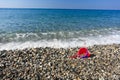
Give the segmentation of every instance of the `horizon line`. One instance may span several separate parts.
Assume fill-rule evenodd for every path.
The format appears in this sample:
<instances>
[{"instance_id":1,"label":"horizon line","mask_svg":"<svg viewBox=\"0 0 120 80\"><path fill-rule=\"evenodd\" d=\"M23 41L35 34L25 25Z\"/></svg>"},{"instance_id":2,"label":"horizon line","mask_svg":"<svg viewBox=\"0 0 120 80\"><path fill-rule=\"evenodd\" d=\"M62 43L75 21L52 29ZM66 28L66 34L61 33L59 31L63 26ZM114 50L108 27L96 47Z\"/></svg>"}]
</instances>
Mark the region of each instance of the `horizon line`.
<instances>
[{"instance_id":1,"label":"horizon line","mask_svg":"<svg viewBox=\"0 0 120 80\"><path fill-rule=\"evenodd\" d=\"M74 9L75 10L120 10L120 9L103 9L91 8L45 8L35 7L31 8L33 7L0 7L0 9L64 9L68 10L66 9L70 10Z\"/></svg>"}]
</instances>

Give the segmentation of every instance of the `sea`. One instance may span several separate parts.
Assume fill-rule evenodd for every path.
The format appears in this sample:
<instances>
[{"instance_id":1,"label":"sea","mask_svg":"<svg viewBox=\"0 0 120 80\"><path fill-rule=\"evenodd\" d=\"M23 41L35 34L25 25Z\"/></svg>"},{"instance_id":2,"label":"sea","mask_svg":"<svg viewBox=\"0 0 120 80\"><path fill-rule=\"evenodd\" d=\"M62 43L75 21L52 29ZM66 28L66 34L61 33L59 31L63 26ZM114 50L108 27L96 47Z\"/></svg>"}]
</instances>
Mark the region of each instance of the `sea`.
<instances>
[{"instance_id":1,"label":"sea","mask_svg":"<svg viewBox=\"0 0 120 80\"><path fill-rule=\"evenodd\" d=\"M62 48L70 48L86 46L101 45L111 44L115 43L116 44L120 44L120 10L99 10L79 9L48 9L30 8L0 8L0 50L8 50L21 49L30 48L43 47Z\"/></svg>"}]
</instances>

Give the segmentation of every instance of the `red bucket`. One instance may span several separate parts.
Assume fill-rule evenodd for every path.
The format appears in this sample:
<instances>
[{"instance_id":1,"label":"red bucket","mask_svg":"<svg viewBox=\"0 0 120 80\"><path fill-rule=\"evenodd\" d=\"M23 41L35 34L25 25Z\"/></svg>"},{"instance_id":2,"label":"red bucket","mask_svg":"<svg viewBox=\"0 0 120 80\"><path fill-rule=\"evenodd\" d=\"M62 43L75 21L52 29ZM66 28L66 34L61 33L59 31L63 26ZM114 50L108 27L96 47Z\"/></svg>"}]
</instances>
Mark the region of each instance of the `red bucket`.
<instances>
[{"instance_id":1,"label":"red bucket","mask_svg":"<svg viewBox=\"0 0 120 80\"><path fill-rule=\"evenodd\" d=\"M90 57L90 53L87 48L83 47L82 49L81 47L77 53L77 56L81 58L86 58Z\"/></svg>"},{"instance_id":2,"label":"red bucket","mask_svg":"<svg viewBox=\"0 0 120 80\"><path fill-rule=\"evenodd\" d=\"M78 58L76 57L82 58L86 58L90 57L90 53L87 48L83 47L79 49L79 51L74 55L69 57L72 58Z\"/></svg>"}]
</instances>

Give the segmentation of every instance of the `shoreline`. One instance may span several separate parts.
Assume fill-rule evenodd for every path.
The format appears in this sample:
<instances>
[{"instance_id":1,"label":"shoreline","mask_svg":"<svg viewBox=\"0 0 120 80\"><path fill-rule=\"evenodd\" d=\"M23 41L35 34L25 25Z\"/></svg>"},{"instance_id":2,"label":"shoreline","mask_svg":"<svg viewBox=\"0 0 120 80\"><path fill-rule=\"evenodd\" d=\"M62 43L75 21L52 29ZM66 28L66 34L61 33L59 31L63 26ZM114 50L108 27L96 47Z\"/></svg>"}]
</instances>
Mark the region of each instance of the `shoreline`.
<instances>
[{"instance_id":1,"label":"shoreline","mask_svg":"<svg viewBox=\"0 0 120 80\"><path fill-rule=\"evenodd\" d=\"M120 44L113 44L109 45L99 45L89 46L88 49L90 52L90 53L95 55L95 56L85 59L79 59L81 58L73 59L67 58L72 55L73 55L77 52L79 48L78 47L74 48L66 48L68 49L60 48L52 48L48 47L42 48L43 47L37 48L28 48L21 50L4 50L0 51L0 79L19 79L17 80L24 79L33 79L37 80L42 79L40 80L49 79L63 79L61 80L70 79L74 79L78 80L83 79L108 79L112 80L114 79L119 80L120 78Z\"/></svg>"}]
</instances>

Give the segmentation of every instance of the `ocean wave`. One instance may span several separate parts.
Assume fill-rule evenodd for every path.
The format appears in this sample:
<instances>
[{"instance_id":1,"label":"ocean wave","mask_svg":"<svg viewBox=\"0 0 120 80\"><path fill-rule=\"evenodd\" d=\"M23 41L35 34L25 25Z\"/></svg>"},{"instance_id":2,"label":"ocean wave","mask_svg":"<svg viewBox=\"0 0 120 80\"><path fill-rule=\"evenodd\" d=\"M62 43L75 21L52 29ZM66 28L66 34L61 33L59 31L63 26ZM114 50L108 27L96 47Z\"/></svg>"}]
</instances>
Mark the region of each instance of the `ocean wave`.
<instances>
[{"instance_id":1,"label":"ocean wave","mask_svg":"<svg viewBox=\"0 0 120 80\"><path fill-rule=\"evenodd\" d=\"M40 32L32 33L33 32L29 33L6 33L0 34L0 43L4 43L17 42L21 42L34 41L49 40L57 39L58 40L70 40L74 38L85 37L91 37L98 36L111 35L120 34L120 30L109 28L107 29L101 29L97 30L91 29L93 30L87 30L73 31L66 31L52 32L48 32L44 33Z\"/></svg>"},{"instance_id":2,"label":"ocean wave","mask_svg":"<svg viewBox=\"0 0 120 80\"><path fill-rule=\"evenodd\" d=\"M62 48L76 47L85 46L90 46L94 45L109 44L118 43L119 45L120 41L120 31L119 29L107 28L108 29L104 29L94 30L95 29L89 30L80 31L64 32L63 31L57 32L53 32L39 33L41 32L37 33L12 33L0 34L0 50L4 50L17 49L32 48L39 47L45 47Z\"/></svg>"},{"instance_id":3,"label":"ocean wave","mask_svg":"<svg viewBox=\"0 0 120 80\"><path fill-rule=\"evenodd\" d=\"M54 40L45 40L33 41L17 42L16 42L0 43L0 50L9 50L20 49L31 48L42 47L46 47L61 48L68 48L77 47L86 46L99 45L110 44L117 43L115 44L120 44L120 35L118 34L114 34L112 35L96 36L92 37L94 36L90 37L92 36L88 37L82 37L70 39L64 40L52 39Z\"/></svg>"}]
</instances>

